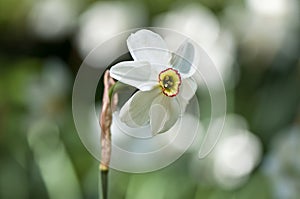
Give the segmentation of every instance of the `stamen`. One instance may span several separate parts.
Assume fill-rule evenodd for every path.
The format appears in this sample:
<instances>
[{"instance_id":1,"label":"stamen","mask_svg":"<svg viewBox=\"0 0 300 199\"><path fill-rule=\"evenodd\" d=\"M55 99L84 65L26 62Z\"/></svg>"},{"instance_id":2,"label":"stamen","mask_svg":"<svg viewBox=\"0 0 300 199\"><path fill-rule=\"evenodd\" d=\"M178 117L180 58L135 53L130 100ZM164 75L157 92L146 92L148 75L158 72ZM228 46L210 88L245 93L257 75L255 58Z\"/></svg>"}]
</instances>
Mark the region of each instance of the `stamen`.
<instances>
[{"instance_id":1,"label":"stamen","mask_svg":"<svg viewBox=\"0 0 300 199\"><path fill-rule=\"evenodd\" d=\"M177 95L179 91L179 87L181 83L181 79L180 75L177 70L176 70L172 68L168 68L160 73L159 76L159 82L161 86L162 90L162 91L166 96L173 97Z\"/></svg>"}]
</instances>

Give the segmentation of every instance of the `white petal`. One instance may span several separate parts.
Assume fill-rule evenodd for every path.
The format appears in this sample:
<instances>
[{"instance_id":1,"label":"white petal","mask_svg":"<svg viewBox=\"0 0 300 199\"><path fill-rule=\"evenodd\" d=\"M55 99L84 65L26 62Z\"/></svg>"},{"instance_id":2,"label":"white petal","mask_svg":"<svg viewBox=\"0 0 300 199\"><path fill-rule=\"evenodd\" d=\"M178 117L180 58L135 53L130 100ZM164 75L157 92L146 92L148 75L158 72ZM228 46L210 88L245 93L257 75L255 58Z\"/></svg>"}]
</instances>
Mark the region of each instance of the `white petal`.
<instances>
[{"instance_id":1,"label":"white petal","mask_svg":"<svg viewBox=\"0 0 300 199\"><path fill-rule=\"evenodd\" d=\"M171 57L171 54L167 47L167 45L163 39L157 34L151 31L143 29L144 30L140 30L133 34L128 37L127 41L127 45L132 56L134 60L139 61L147 61L152 64L167 65Z\"/></svg>"},{"instance_id":2,"label":"white petal","mask_svg":"<svg viewBox=\"0 0 300 199\"><path fill-rule=\"evenodd\" d=\"M164 95L158 95L160 96L156 97L151 106L149 114L150 114L150 125L151 127L152 135L154 135L168 131L176 122L180 115L180 107L176 99L177 98L171 98Z\"/></svg>"},{"instance_id":3,"label":"white petal","mask_svg":"<svg viewBox=\"0 0 300 199\"><path fill-rule=\"evenodd\" d=\"M134 94L123 106L120 111L120 120L125 123L130 127L138 127L143 126L148 124L149 120L149 112L151 105L153 101L160 93L160 89L159 88L155 88L149 91L139 91Z\"/></svg>"},{"instance_id":4,"label":"white petal","mask_svg":"<svg viewBox=\"0 0 300 199\"><path fill-rule=\"evenodd\" d=\"M147 62L146 62L124 61L126 62L121 62L115 65L110 69L110 76L126 84L128 84L137 88L143 91L151 90L154 86L158 84L156 78L157 74L154 74L155 70L152 69L151 65Z\"/></svg>"},{"instance_id":5,"label":"white petal","mask_svg":"<svg viewBox=\"0 0 300 199\"><path fill-rule=\"evenodd\" d=\"M190 99L194 96L197 89L197 85L196 81L192 78L182 79L182 84L181 84L179 93L178 98L178 102L179 100L182 112L184 112L186 107L188 104Z\"/></svg>"},{"instance_id":6,"label":"white petal","mask_svg":"<svg viewBox=\"0 0 300 199\"><path fill-rule=\"evenodd\" d=\"M184 100L188 101L194 96L197 89L197 85L196 81L192 78L186 78L188 79L184 79L183 78L182 83L180 87L180 91L179 94Z\"/></svg>"},{"instance_id":7,"label":"white petal","mask_svg":"<svg viewBox=\"0 0 300 199\"><path fill-rule=\"evenodd\" d=\"M178 49L175 54L174 52L172 55L171 64L173 67L174 68L179 71L183 78L187 78L193 75L195 71L195 67L192 66L194 59L195 54L195 50L193 45L191 42L187 41L185 41Z\"/></svg>"}]
</instances>

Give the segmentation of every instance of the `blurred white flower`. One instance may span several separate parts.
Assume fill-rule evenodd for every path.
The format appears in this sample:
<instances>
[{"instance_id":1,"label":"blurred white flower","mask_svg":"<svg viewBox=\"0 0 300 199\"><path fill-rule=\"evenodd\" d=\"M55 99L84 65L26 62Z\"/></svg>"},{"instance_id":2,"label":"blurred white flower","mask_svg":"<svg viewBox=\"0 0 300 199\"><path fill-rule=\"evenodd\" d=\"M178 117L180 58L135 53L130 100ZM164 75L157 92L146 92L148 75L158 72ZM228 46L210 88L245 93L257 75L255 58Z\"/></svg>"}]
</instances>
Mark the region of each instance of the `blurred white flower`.
<instances>
[{"instance_id":1,"label":"blurred white flower","mask_svg":"<svg viewBox=\"0 0 300 199\"><path fill-rule=\"evenodd\" d=\"M167 45L163 39L157 34L148 30L140 30L130 36L127 40L127 45L134 61L127 61L119 63L113 66L110 71L112 77L124 83L135 87L139 89L123 106L120 112L120 116L121 120L131 127L138 127L147 125L150 120L150 124L152 135L168 131L176 122L179 117L185 109L188 102L194 95L197 88L197 84L191 77L195 71L192 67L192 63L194 58L194 46L188 41L184 42L174 54L168 50Z\"/></svg>"},{"instance_id":2,"label":"blurred white flower","mask_svg":"<svg viewBox=\"0 0 300 199\"><path fill-rule=\"evenodd\" d=\"M30 29L39 37L46 39L58 39L62 38L68 34L73 30L76 21L76 16L78 12L78 5L76 1L64 0L45 0L43 1L39 1L35 3L30 13L28 20Z\"/></svg>"},{"instance_id":3,"label":"blurred white flower","mask_svg":"<svg viewBox=\"0 0 300 199\"><path fill-rule=\"evenodd\" d=\"M84 59L90 52L92 50L102 43L123 31L137 27L143 26L145 22L146 15L146 11L141 4L137 3L131 3L127 2L115 1L111 2L107 1L108 2L98 2L93 4L80 16L79 23L79 29L76 36L75 40L80 56ZM121 55L120 47L122 43L122 38L118 41L112 42L103 49L101 49L101 53L97 55L97 57L90 58L96 66L106 68L109 63L103 63L108 57L112 56L117 57Z\"/></svg>"},{"instance_id":4,"label":"blurred white flower","mask_svg":"<svg viewBox=\"0 0 300 199\"><path fill-rule=\"evenodd\" d=\"M287 198L297 198L300 194L299 188L300 182L299 175L300 177L300 161L299 157L300 149L300 126L293 126L288 129L275 136L271 143L271 149L267 155L266 160L263 165L263 172L267 174L271 180L274 196L276 199Z\"/></svg>"},{"instance_id":5,"label":"blurred white flower","mask_svg":"<svg viewBox=\"0 0 300 199\"><path fill-rule=\"evenodd\" d=\"M194 159L191 165L192 167L192 175L204 179L208 182L215 183L225 189L234 189L239 187L247 181L248 177L261 160L262 146L259 138L249 131L247 129L247 122L241 116L233 115L228 115L226 121L222 134L213 151L204 159Z\"/></svg>"},{"instance_id":6,"label":"blurred white flower","mask_svg":"<svg viewBox=\"0 0 300 199\"><path fill-rule=\"evenodd\" d=\"M250 60L259 58L265 61L270 62L281 47L289 40L293 40L296 35L293 35L295 27L299 25L298 19L299 7L297 0L247 0L245 7L234 5L228 6L225 10L225 15L228 20L228 23L235 32L241 43L242 48L247 54L246 58Z\"/></svg>"},{"instance_id":7,"label":"blurred white flower","mask_svg":"<svg viewBox=\"0 0 300 199\"><path fill-rule=\"evenodd\" d=\"M214 176L218 184L220 184L222 187L231 189L240 186L259 162L261 154L261 144L259 139L255 135L250 132L246 130L240 130L236 129L234 134L229 136L225 137L218 142L214 151L214 165L213 163Z\"/></svg>"},{"instance_id":8,"label":"blurred white flower","mask_svg":"<svg viewBox=\"0 0 300 199\"><path fill-rule=\"evenodd\" d=\"M47 114L51 115L52 114L56 114L60 111L61 105L65 99L69 90L71 86L71 78L68 70L66 70L66 67L63 61L57 58L48 58L45 62L43 69L40 75L35 76L30 85L28 89L27 95L28 106L30 109L32 114L43 115Z\"/></svg>"},{"instance_id":9,"label":"blurred white flower","mask_svg":"<svg viewBox=\"0 0 300 199\"><path fill-rule=\"evenodd\" d=\"M193 40L204 49L210 58L211 58L222 77L225 82L231 80L231 73L235 48L235 43L233 37L230 32L222 27L221 26L218 20L212 12L199 4L189 4L185 6L179 6L169 12L160 15L155 18L154 23L155 26L173 29L185 35ZM168 39L173 39L171 38L165 38Z\"/></svg>"},{"instance_id":10,"label":"blurred white flower","mask_svg":"<svg viewBox=\"0 0 300 199\"><path fill-rule=\"evenodd\" d=\"M279 17L284 17L290 14L289 12L290 12L298 8L294 8L295 2L294 0L246 0L247 7L252 11L260 15L265 16L274 17L281 18Z\"/></svg>"}]
</instances>

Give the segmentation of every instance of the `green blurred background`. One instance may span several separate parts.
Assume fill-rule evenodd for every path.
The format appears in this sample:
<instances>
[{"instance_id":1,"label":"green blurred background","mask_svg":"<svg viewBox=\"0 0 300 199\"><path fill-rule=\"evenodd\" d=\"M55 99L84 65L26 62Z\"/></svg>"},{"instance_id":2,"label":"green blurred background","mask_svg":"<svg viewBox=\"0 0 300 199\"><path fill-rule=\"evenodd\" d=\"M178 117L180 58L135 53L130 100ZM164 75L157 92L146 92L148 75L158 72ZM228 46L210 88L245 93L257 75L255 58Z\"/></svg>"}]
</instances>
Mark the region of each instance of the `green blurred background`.
<instances>
[{"instance_id":1,"label":"green blurred background","mask_svg":"<svg viewBox=\"0 0 300 199\"><path fill-rule=\"evenodd\" d=\"M228 116L224 131L215 151L204 160L197 160L195 150L190 150L172 165L158 171L145 174L132 174L111 170L110 175L110 198L143 199L153 198L158 199L198 199L202 198L215 199L231 198L236 199L258 198L293 199L300 198L300 56L299 1L295 0L188 0L183 2L167 0L96 1L91 0L0 0L0 199L25 199L46 198L55 199L98 198L98 161L91 156L80 141L74 126L71 107L72 101L72 86L79 68L86 55L98 44L127 29L152 26L171 28L185 34L193 39L204 48L219 70L224 80L228 99ZM202 107L209 106L209 101L203 96ZM203 120L209 118L204 108ZM108 53L114 53L112 48Z\"/></svg>"}]
</instances>

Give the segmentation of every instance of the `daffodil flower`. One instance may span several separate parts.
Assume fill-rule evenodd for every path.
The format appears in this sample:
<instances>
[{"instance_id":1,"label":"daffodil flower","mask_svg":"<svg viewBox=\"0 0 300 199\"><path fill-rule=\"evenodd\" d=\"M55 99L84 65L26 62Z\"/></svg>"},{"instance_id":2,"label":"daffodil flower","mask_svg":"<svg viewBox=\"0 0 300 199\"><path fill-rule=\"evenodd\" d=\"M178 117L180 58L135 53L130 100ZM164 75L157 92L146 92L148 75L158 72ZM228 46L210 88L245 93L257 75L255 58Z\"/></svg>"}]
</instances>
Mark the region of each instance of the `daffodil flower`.
<instances>
[{"instance_id":1,"label":"daffodil flower","mask_svg":"<svg viewBox=\"0 0 300 199\"><path fill-rule=\"evenodd\" d=\"M191 66L194 59L194 47L190 41L184 41L175 53L168 50L166 42L162 39L160 35L148 30L140 30L135 33L130 35L127 40L127 46L134 61L126 61L118 63L111 68L110 73L112 77L124 83L135 87L139 89L122 107L119 114L121 121L125 123L130 127L138 127L150 124L152 135L168 131L176 122L185 110L186 106L195 93L197 85L192 76L195 71L194 67Z\"/></svg>"}]
</instances>

